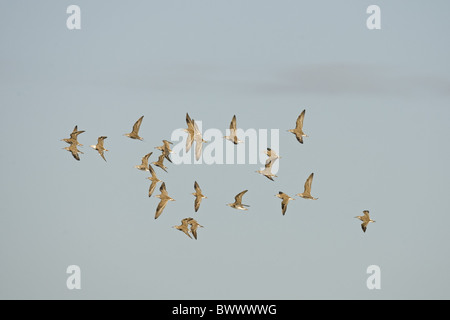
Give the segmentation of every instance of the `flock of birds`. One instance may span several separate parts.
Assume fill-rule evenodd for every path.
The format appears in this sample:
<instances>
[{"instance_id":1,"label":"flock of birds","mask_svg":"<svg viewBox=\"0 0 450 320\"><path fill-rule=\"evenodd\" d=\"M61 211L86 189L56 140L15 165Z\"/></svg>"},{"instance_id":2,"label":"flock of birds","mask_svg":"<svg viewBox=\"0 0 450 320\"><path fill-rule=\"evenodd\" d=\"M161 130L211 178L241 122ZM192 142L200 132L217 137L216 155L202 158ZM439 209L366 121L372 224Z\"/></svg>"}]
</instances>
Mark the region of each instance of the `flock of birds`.
<instances>
[{"instance_id":1,"label":"flock of birds","mask_svg":"<svg viewBox=\"0 0 450 320\"><path fill-rule=\"evenodd\" d=\"M176 201L167 193L165 182L159 180L154 169L151 165L152 164L167 172L167 168L164 164L164 160L171 162L170 155L172 153L171 146L172 142L162 139L163 145L154 148L161 151L157 161L149 163L149 159L153 152L151 152L142 157L140 165L136 165L135 168L142 171L147 171L152 175L148 178L151 182L147 196L151 197L158 183L161 182L160 189L160 194L154 196L160 199L155 214L155 220L162 214L164 209L169 201ZM200 159L202 152L202 145L208 141L203 140L202 134L195 121L187 112L186 117L187 129L183 130L189 134L186 140L186 151L188 153L195 141L195 156L196 160ZM75 159L79 161L80 159L79 153L84 154L78 148L78 146L84 146L78 142L78 135L82 134L85 130L80 130L75 126L69 138L60 140L69 144L69 147L63 148L70 152ZM172 227L183 232L192 239L191 235L197 240L197 231L198 227L204 227L191 217L181 219L181 224ZM265 163L265 169L256 171L274 182L273 178L277 176L272 173L272 167L275 161L281 158L274 150L268 147L265 153L268 157ZM296 120L296 127L287 131L294 134L299 143L303 144L303 138L308 137L303 131L303 123L306 110L303 110ZM304 185L304 191L295 195L305 199L315 200L319 199L311 196L311 189L314 173L311 173ZM208 198L203 193L197 181L194 181L194 197L195 195L194 207L195 213L199 210L202 199ZM223 138L236 144L244 142L238 138L237 133L236 116L234 115L230 124L230 135ZM242 203L242 198L248 190L244 190L236 195L233 203L226 204L230 207L239 210L247 210L248 205ZM144 116L141 116L134 124L131 132L123 135L132 139L143 140L139 135L139 130L143 120ZM281 205L282 215L285 215L289 201L296 200L280 190L275 196L282 200ZM96 145L90 145L93 149L97 150L101 157L106 161L104 152L108 151L104 146L104 140L108 137L104 136L100 136ZM375 221L370 218L368 210L363 210L364 215L354 217L362 221L361 228L365 233L368 225L368 224Z\"/></svg>"}]
</instances>

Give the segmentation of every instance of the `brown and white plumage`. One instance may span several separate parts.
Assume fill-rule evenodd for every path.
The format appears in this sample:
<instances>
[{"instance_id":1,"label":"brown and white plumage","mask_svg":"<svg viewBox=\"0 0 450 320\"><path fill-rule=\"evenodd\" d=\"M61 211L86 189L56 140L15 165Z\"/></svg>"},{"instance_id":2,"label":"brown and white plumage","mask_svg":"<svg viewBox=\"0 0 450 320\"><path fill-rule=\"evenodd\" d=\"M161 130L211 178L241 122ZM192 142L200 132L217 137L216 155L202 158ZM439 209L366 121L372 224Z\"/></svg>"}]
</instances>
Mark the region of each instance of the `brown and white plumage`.
<instances>
[{"instance_id":1,"label":"brown and white plumage","mask_svg":"<svg viewBox=\"0 0 450 320\"><path fill-rule=\"evenodd\" d=\"M139 170L145 171L149 171L149 167L148 160L150 156L151 156L153 152L151 152L147 154L141 159L141 163L140 165L136 165L135 168L137 168Z\"/></svg>"},{"instance_id":2,"label":"brown and white plumage","mask_svg":"<svg viewBox=\"0 0 450 320\"><path fill-rule=\"evenodd\" d=\"M84 130L79 131L76 124L73 130L71 134L70 133L70 138L66 139L62 139L61 141L64 141L69 144L76 144L76 146L84 146L80 143L79 143L77 139L78 135L85 132Z\"/></svg>"},{"instance_id":3,"label":"brown and white plumage","mask_svg":"<svg viewBox=\"0 0 450 320\"><path fill-rule=\"evenodd\" d=\"M108 137L104 136L100 136L98 139L98 141L97 145L91 145L90 147L98 151L102 158L106 161L105 157L104 156L104 151L110 151L105 148L104 147L104 140Z\"/></svg>"},{"instance_id":4,"label":"brown and white plumage","mask_svg":"<svg viewBox=\"0 0 450 320\"><path fill-rule=\"evenodd\" d=\"M313 198L315 197L311 196L311 188L312 182L314 175L314 173L311 173L309 177L307 179L304 186L304 192L302 193L297 194L297 196L299 196L305 199L317 200L319 198Z\"/></svg>"},{"instance_id":5,"label":"brown and white plumage","mask_svg":"<svg viewBox=\"0 0 450 320\"><path fill-rule=\"evenodd\" d=\"M224 138L231 141L235 144L237 144L242 142L244 141L239 140L236 134L237 127L236 122L236 116L234 115L230 124L230 135L228 136L224 136Z\"/></svg>"},{"instance_id":6,"label":"brown and white plumage","mask_svg":"<svg viewBox=\"0 0 450 320\"><path fill-rule=\"evenodd\" d=\"M203 143L204 143L208 142L204 140L202 136L202 134L194 120L193 119L194 129L194 136L193 138L196 144L195 153L195 159L198 161L200 158L202 153L202 149Z\"/></svg>"},{"instance_id":7,"label":"brown and white plumage","mask_svg":"<svg viewBox=\"0 0 450 320\"><path fill-rule=\"evenodd\" d=\"M71 152L72 156L77 160L80 161L79 153L83 154L84 153L77 149L77 145L74 143L73 143L68 147L62 148L64 149L70 152Z\"/></svg>"},{"instance_id":8,"label":"brown and white plumage","mask_svg":"<svg viewBox=\"0 0 450 320\"><path fill-rule=\"evenodd\" d=\"M141 124L144 116L141 116L135 123L133 126L132 130L130 133L124 134L126 136L132 139L144 140L143 139L143 138L138 135Z\"/></svg>"},{"instance_id":9,"label":"brown and white plumage","mask_svg":"<svg viewBox=\"0 0 450 320\"><path fill-rule=\"evenodd\" d=\"M189 227L188 223L189 219L193 219L191 218L185 218L181 220L181 225L177 226L173 226L172 228L176 228L176 229L181 231L187 235L188 237L192 239L192 238L189 233Z\"/></svg>"},{"instance_id":10,"label":"brown and white plumage","mask_svg":"<svg viewBox=\"0 0 450 320\"><path fill-rule=\"evenodd\" d=\"M372 220L369 215L369 211L367 210L363 210L364 216L358 216L354 217L364 222L361 225L363 232L366 232L368 224L371 222L377 222L373 220Z\"/></svg>"},{"instance_id":11,"label":"brown and white plumage","mask_svg":"<svg viewBox=\"0 0 450 320\"><path fill-rule=\"evenodd\" d=\"M242 204L242 199L243 195L249 190L244 190L235 196L235 201L236 202L227 204L229 206L235 209L244 210L248 210L248 209L244 207L249 207L249 205Z\"/></svg>"},{"instance_id":12,"label":"brown and white plumage","mask_svg":"<svg viewBox=\"0 0 450 320\"><path fill-rule=\"evenodd\" d=\"M268 157L267 161L266 159L266 165L267 163L268 162L274 162L276 160L282 158L278 155L277 155L275 151L270 148L267 148L267 152L266 150L265 153Z\"/></svg>"},{"instance_id":13,"label":"brown and white plumage","mask_svg":"<svg viewBox=\"0 0 450 320\"><path fill-rule=\"evenodd\" d=\"M273 166L273 161L266 161L264 170L260 170L256 171L256 172L261 174L268 178L269 180L274 181L273 178L273 177L277 177L276 175L271 172L272 164Z\"/></svg>"},{"instance_id":14,"label":"brown and white plumage","mask_svg":"<svg viewBox=\"0 0 450 320\"><path fill-rule=\"evenodd\" d=\"M186 123L188 127L189 128L183 130L188 133L188 136L186 142L186 153L189 152L190 149L194 141L195 130L194 127L194 122L190 117L188 113L186 113Z\"/></svg>"},{"instance_id":15,"label":"brown and white plumage","mask_svg":"<svg viewBox=\"0 0 450 320\"><path fill-rule=\"evenodd\" d=\"M285 215L287 209L288 203L291 200L295 200L295 199L290 197L286 194L280 191L277 195L274 195L277 197L281 199L282 199L281 207L282 209L282 214Z\"/></svg>"},{"instance_id":16,"label":"brown and white plumage","mask_svg":"<svg viewBox=\"0 0 450 320\"><path fill-rule=\"evenodd\" d=\"M161 150L164 156L168 161L172 163L172 161L170 158L170 153L172 153L172 151L170 147L171 143L172 145L173 143L167 140L162 140L163 144L162 146L158 146L154 148L160 150Z\"/></svg>"},{"instance_id":17,"label":"brown and white plumage","mask_svg":"<svg viewBox=\"0 0 450 320\"><path fill-rule=\"evenodd\" d=\"M167 172L167 168L164 164L163 161L164 163L165 156L163 152L158 158L158 161L154 162L151 163L158 167L162 169L166 172Z\"/></svg>"},{"instance_id":18,"label":"brown and white plumage","mask_svg":"<svg viewBox=\"0 0 450 320\"><path fill-rule=\"evenodd\" d=\"M294 134L299 142L302 144L303 144L303 137L308 137L303 131L303 122L306 110L303 110L301 114L298 116L295 129L289 129L288 131Z\"/></svg>"},{"instance_id":19,"label":"brown and white plumage","mask_svg":"<svg viewBox=\"0 0 450 320\"><path fill-rule=\"evenodd\" d=\"M154 170L151 166L152 165L148 165L148 171L150 171L151 176L146 179L148 179L152 182L149 188L148 196L151 197L156 187L157 183L161 181L161 180L158 179Z\"/></svg>"},{"instance_id":20,"label":"brown and white plumage","mask_svg":"<svg viewBox=\"0 0 450 320\"><path fill-rule=\"evenodd\" d=\"M194 185L195 193L191 193L197 198L195 198L194 205L195 212L197 212L200 206L202 199L207 198L207 197L202 194L202 191L197 182L196 180L194 183Z\"/></svg>"},{"instance_id":21,"label":"brown and white plumage","mask_svg":"<svg viewBox=\"0 0 450 320\"><path fill-rule=\"evenodd\" d=\"M157 219L162 213L168 202L169 201L175 201L174 199L169 196L167 190L166 192L166 187L164 181L161 185L160 190L161 194L154 196L160 199L160 201L157 207L155 214L155 219Z\"/></svg>"},{"instance_id":22,"label":"brown and white plumage","mask_svg":"<svg viewBox=\"0 0 450 320\"><path fill-rule=\"evenodd\" d=\"M203 227L203 226L199 224L196 220L192 218L188 218L188 223L190 226L190 230L195 239L197 240L197 231L198 227Z\"/></svg>"}]
</instances>

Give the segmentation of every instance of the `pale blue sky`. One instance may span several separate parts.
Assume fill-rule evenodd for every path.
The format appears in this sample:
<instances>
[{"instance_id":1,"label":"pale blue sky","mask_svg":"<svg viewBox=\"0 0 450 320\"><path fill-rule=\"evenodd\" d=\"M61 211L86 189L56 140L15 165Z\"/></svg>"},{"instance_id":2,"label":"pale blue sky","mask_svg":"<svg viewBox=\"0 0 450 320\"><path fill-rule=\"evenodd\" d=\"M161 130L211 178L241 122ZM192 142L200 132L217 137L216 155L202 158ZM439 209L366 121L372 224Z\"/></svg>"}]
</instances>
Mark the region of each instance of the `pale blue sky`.
<instances>
[{"instance_id":1,"label":"pale blue sky","mask_svg":"<svg viewBox=\"0 0 450 320\"><path fill-rule=\"evenodd\" d=\"M450 81L448 1L435 1L432 6L423 1L134 1L132 5L124 1L0 1L0 131L1 151L0 252L0 299L97 299L101 298L178 299L450 299L450 260L448 253L450 213L449 192ZM185 124L185 112L203 122L203 128L226 129L234 113L241 128L280 129L280 170L274 183L255 173L259 165L169 165L168 173L157 171L175 202L169 203L159 220L153 220L158 198L147 198L148 175L133 168L143 156ZM304 179L314 171L313 193L319 201L296 200L290 203L285 217L281 215L280 200L273 196L280 190L292 195L303 191ZM79 137L84 154L78 163L62 147L74 124L87 131ZM191 215L204 225L196 242L170 227ZM66 266L79 264L82 274L82 290L70 292L66 287ZM307 109L304 128L309 137L302 146L288 132L303 109ZM366 29L366 8L373 3L381 6L382 30ZM73 3L81 7L81 30L71 31L66 28L66 7ZM366 289L366 268L373 263L381 268L381 290ZM244 199L251 209L245 213L225 206L243 189L249 190ZM193 184L196 179L207 196L197 214L193 209ZM101 135L106 135L107 164L89 147ZM122 136L142 114L141 143ZM355 216L367 208L375 222L364 235Z\"/></svg>"}]
</instances>

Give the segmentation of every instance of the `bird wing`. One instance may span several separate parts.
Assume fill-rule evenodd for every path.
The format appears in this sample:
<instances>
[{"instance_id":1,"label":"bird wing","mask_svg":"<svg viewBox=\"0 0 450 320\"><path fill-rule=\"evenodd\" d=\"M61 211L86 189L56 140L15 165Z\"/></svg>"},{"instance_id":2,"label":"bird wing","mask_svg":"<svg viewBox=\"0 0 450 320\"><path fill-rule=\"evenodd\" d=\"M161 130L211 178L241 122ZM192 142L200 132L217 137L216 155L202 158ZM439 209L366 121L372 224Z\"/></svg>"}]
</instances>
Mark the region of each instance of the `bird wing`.
<instances>
[{"instance_id":1,"label":"bird wing","mask_svg":"<svg viewBox=\"0 0 450 320\"><path fill-rule=\"evenodd\" d=\"M364 221L361 225L363 232L366 232L367 226L369 222L367 220L365 223Z\"/></svg>"},{"instance_id":2,"label":"bird wing","mask_svg":"<svg viewBox=\"0 0 450 320\"><path fill-rule=\"evenodd\" d=\"M74 150L70 150L73 156L76 160L80 161L80 158L78 153Z\"/></svg>"},{"instance_id":3,"label":"bird wing","mask_svg":"<svg viewBox=\"0 0 450 320\"><path fill-rule=\"evenodd\" d=\"M168 194L166 188L165 182L162 182L161 187L160 185L160 190L161 194L166 195L164 196L168 196Z\"/></svg>"},{"instance_id":4,"label":"bird wing","mask_svg":"<svg viewBox=\"0 0 450 320\"><path fill-rule=\"evenodd\" d=\"M295 133L295 135L298 141L302 144L303 144L303 136L301 134Z\"/></svg>"},{"instance_id":5,"label":"bird wing","mask_svg":"<svg viewBox=\"0 0 450 320\"><path fill-rule=\"evenodd\" d=\"M102 149L104 145L104 139L108 138L104 136L102 136L98 138L97 148L100 149Z\"/></svg>"},{"instance_id":6,"label":"bird wing","mask_svg":"<svg viewBox=\"0 0 450 320\"><path fill-rule=\"evenodd\" d=\"M168 200L169 199L161 199L161 200L158 205L155 213L155 219L157 219L162 213L167 204Z\"/></svg>"},{"instance_id":7,"label":"bird wing","mask_svg":"<svg viewBox=\"0 0 450 320\"><path fill-rule=\"evenodd\" d=\"M144 116L141 116L136 122L133 126L132 132L136 134L137 135L139 130Z\"/></svg>"},{"instance_id":8,"label":"bird wing","mask_svg":"<svg viewBox=\"0 0 450 320\"><path fill-rule=\"evenodd\" d=\"M153 178L157 178L156 175L156 174L152 166L149 164L148 166L150 173L151 174Z\"/></svg>"},{"instance_id":9,"label":"bird wing","mask_svg":"<svg viewBox=\"0 0 450 320\"><path fill-rule=\"evenodd\" d=\"M285 215L287 208L288 202L288 198L284 198L282 201L281 206L282 210L282 214Z\"/></svg>"},{"instance_id":10,"label":"bird wing","mask_svg":"<svg viewBox=\"0 0 450 320\"><path fill-rule=\"evenodd\" d=\"M142 158L142 164L143 166L147 166L148 164L148 160L150 156L151 156L153 152L151 152L147 154Z\"/></svg>"},{"instance_id":11,"label":"bird wing","mask_svg":"<svg viewBox=\"0 0 450 320\"><path fill-rule=\"evenodd\" d=\"M157 181L152 181L151 186L150 184L148 196L149 196L150 198L153 193L156 187L157 183Z\"/></svg>"},{"instance_id":12,"label":"bird wing","mask_svg":"<svg viewBox=\"0 0 450 320\"><path fill-rule=\"evenodd\" d=\"M202 197L200 196L196 196L194 203L195 212L197 212L200 206L202 199Z\"/></svg>"},{"instance_id":13,"label":"bird wing","mask_svg":"<svg viewBox=\"0 0 450 320\"><path fill-rule=\"evenodd\" d=\"M307 179L304 186L304 194L309 194L310 196L312 182L314 174L315 173L311 173L311 174Z\"/></svg>"},{"instance_id":14,"label":"bird wing","mask_svg":"<svg viewBox=\"0 0 450 320\"><path fill-rule=\"evenodd\" d=\"M107 161L104 155L104 151L102 150L101 152L99 149L99 152L102 158L106 161Z\"/></svg>"},{"instance_id":15,"label":"bird wing","mask_svg":"<svg viewBox=\"0 0 450 320\"><path fill-rule=\"evenodd\" d=\"M197 240L197 225L195 224L191 224L191 228L190 230L195 239Z\"/></svg>"},{"instance_id":16,"label":"bird wing","mask_svg":"<svg viewBox=\"0 0 450 320\"><path fill-rule=\"evenodd\" d=\"M365 220L370 220L369 211L367 210L365 210L363 211Z\"/></svg>"},{"instance_id":17,"label":"bird wing","mask_svg":"<svg viewBox=\"0 0 450 320\"><path fill-rule=\"evenodd\" d=\"M194 136L196 144L195 153L195 157L197 161L200 159L202 152L202 147L203 143L202 142L202 138L200 134L200 136L196 135Z\"/></svg>"},{"instance_id":18,"label":"bird wing","mask_svg":"<svg viewBox=\"0 0 450 320\"><path fill-rule=\"evenodd\" d=\"M303 122L306 110L303 110L301 114L298 117L296 123L296 129L302 130L303 126Z\"/></svg>"},{"instance_id":19,"label":"bird wing","mask_svg":"<svg viewBox=\"0 0 450 320\"><path fill-rule=\"evenodd\" d=\"M189 151L194 141L194 133L193 131L188 129L188 136L186 140L186 152L190 152Z\"/></svg>"},{"instance_id":20,"label":"bird wing","mask_svg":"<svg viewBox=\"0 0 450 320\"><path fill-rule=\"evenodd\" d=\"M230 124L230 131L235 131L236 129L236 116L234 115Z\"/></svg>"},{"instance_id":21,"label":"bird wing","mask_svg":"<svg viewBox=\"0 0 450 320\"><path fill-rule=\"evenodd\" d=\"M196 192L201 194L202 192L201 188L200 188L198 183L197 182L196 180L194 183L194 188L196 191Z\"/></svg>"},{"instance_id":22,"label":"bird wing","mask_svg":"<svg viewBox=\"0 0 450 320\"><path fill-rule=\"evenodd\" d=\"M236 204L241 204L243 195L249 190L245 190L241 192L235 196L235 200Z\"/></svg>"}]
</instances>

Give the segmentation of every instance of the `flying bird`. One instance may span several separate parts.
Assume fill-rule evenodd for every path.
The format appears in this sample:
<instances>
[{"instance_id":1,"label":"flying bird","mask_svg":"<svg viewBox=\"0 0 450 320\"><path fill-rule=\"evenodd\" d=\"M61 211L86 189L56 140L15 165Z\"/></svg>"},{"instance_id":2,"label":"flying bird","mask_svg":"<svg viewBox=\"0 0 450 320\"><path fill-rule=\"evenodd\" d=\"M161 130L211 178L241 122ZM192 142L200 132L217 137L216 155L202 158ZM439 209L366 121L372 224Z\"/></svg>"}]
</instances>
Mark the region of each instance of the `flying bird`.
<instances>
[{"instance_id":1,"label":"flying bird","mask_svg":"<svg viewBox=\"0 0 450 320\"><path fill-rule=\"evenodd\" d=\"M202 152L202 144L208 142L203 139L202 134L194 120L193 119L194 127L194 140L196 144L195 155L195 157L197 161L200 159Z\"/></svg>"},{"instance_id":2,"label":"flying bird","mask_svg":"<svg viewBox=\"0 0 450 320\"><path fill-rule=\"evenodd\" d=\"M279 192L276 196L275 194L275 196L283 200L282 201L281 206L282 210L282 214L285 215L287 208L288 202L291 200L295 200L295 199L290 197L286 194L280 191Z\"/></svg>"},{"instance_id":3,"label":"flying bird","mask_svg":"<svg viewBox=\"0 0 450 320\"><path fill-rule=\"evenodd\" d=\"M141 163L140 165L136 165L135 168L137 168L139 170L145 171L149 171L149 167L148 160L150 156L151 156L153 152L151 152L147 154L141 159Z\"/></svg>"},{"instance_id":4,"label":"flying bird","mask_svg":"<svg viewBox=\"0 0 450 320\"><path fill-rule=\"evenodd\" d=\"M174 199L169 196L166 190L165 182L162 182L160 189L161 194L154 196L160 199L160 201L157 207L155 214L155 219L157 219L162 213L167 204L168 201L175 201Z\"/></svg>"},{"instance_id":5,"label":"flying bird","mask_svg":"<svg viewBox=\"0 0 450 320\"><path fill-rule=\"evenodd\" d=\"M236 202L227 204L227 206L229 206L235 209L244 210L248 210L248 209L244 207L249 207L249 205L242 204L242 199L243 195L249 190L244 190L235 196L235 201Z\"/></svg>"},{"instance_id":6,"label":"flying bird","mask_svg":"<svg viewBox=\"0 0 450 320\"><path fill-rule=\"evenodd\" d=\"M197 240L197 231L198 227L203 227L203 226L199 224L196 220L192 218L188 218L188 223L191 227L190 226L190 230L195 239Z\"/></svg>"},{"instance_id":7,"label":"flying bird","mask_svg":"<svg viewBox=\"0 0 450 320\"><path fill-rule=\"evenodd\" d=\"M207 198L207 197L202 194L202 191L197 182L196 180L194 183L194 185L195 193L192 193L192 195L194 195L196 197L194 203L195 212L197 212L200 206L202 199Z\"/></svg>"},{"instance_id":8,"label":"flying bird","mask_svg":"<svg viewBox=\"0 0 450 320\"><path fill-rule=\"evenodd\" d=\"M170 147L171 143L172 145L173 143L167 140L162 140L164 145L155 147L155 149L161 150L164 155L164 156L168 161L172 163L172 161L170 158L170 153L174 153L173 152Z\"/></svg>"},{"instance_id":9,"label":"flying bird","mask_svg":"<svg viewBox=\"0 0 450 320\"><path fill-rule=\"evenodd\" d=\"M267 161L266 159L266 165L267 163L268 162L272 162L276 160L282 158L278 155L277 155L275 151L270 148L267 148L267 152L266 150L265 153L268 157Z\"/></svg>"},{"instance_id":10,"label":"flying bird","mask_svg":"<svg viewBox=\"0 0 450 320\"><path fill-rule=\"evenodd\" d=\"M104 145L104 140L108 137L104 136L100 136L98 139L98 141L97 145L91 145L90 147L98 151L102 158L106 161L105 157L104 156L104 151L110 151L106 149L105 150L103 143Z\"/></svg>"},{"instance_id":11,"label":"flying bird","mask_svg":"<svg viewBox=\"0 0 450 320\"><path fill-rule=\"evenodd\" d=\"M79 153L83 154L84 153L77 149L77 146L75 142L68 147L62 148L72 153L72 155L76 160L80 161Z\"/></svg>"},{"instance_id":12,"label":"flying bird","mask_svg":"<svg viewBox=\"0 0 450 320\"><path fill-rule=\"evenodd\" d=\"M148 196L151 197L156 187L157 183L161 181L161 180L158 179L154 170L151 166L152 165L148 165L148 171L150 171L151 176L146 178L153 182L151 183L149 189Z\"/></svg>"},{"instance_id":13,"label":"flying bird","mask_svg":"<svg viewBox=\"0 0 450 320\"><path fill-rule=\"evenodd\" d=\"M303 110L301 114L298 116L295 129L289 129L288 132L294 133L298 141L302 144L303 144L303 137L308 137L303 131L303 122L306 110Z\"/></svg>"},{"instance_id":14,"label":"flying bird","mask_svg":"<svg viewBox=\"0 0 450 320\"><path fill-rule=\"evenodd\" d=\"M273 166L273 161L269 161L268 159L265 164L265 168L264 170L260 170L256 171L256 172L261 174L268 178L269 180L274 181L273 178L273 177L277 177L276 175L271 172L272 164Z\"/></svg>"},{"instance_id":15,"label":"flying bird","mask_svg":"<svg viewBox=\"0 0 450 320\"><path fill-rule=\"evenodd\" d=\"M144 139L138 135L139 130L144 116L141 116L136 122L133 126L132 131L132 132L124 134L126 136L132 139L137 139L142 141Z\"/></svg>"},{"instance_id":16,"label":"flying bird","mask_svg":"<svg viewBox=\"0 0 450 320\"><path fill-rule=\"evenodd\" d=\"M369 215L369 211L367 210L363 210L364 216L358 216L354 217L364 222L361 225L363 232L366 232L367 227L370 222L377 222L373 220L372 220Z\"/></svg>"},{"instance_id":17,"label":"flying bird","mask_svg":"<svg viewBox=\"0 0 450 320\"><path fill-rule=\"evenodd\" d=\"M165 158L165 157L164 153L163 153L159 156L158 161L154 162L151 163L158 167L159 167L165 171L166 172L167 172L167 168L164 164L163 162Z\"/></svg>"},{"instance_id":18,"label":"flying bird","mask_svg":"<svg viewBox=\"0 0 450 320\"><path fill-rule=\"evenodd\" d=\"M231 141L235 144L241 143L244 141L239 140L236 134L237 127L236 124L236 116L234 115L230 124L230 136L224 136L224 138Z\"/></svg>"},{"instance_id":19,"label":"flying bird","mask_svg":"<svg viewBox=\"0 0 450 320\"><path fill-rule=\"evenodd\" d=\"M189 219L193 219L191 218L185 218L181 220L181 225L177 226L178 225L171 227L176 229L185 233L188 237L192 239L192 238L189 233L189 227L188 223Z\"/></svg>"},{"instance_id":20,"label":"flying bird","mask_svg":"<svg viewBox=\"0 0 450 320\"><path fill-rule=\"evenodd\" d=\"M78 135L85 132L84 130L78 131L77 125L76 125L73 130L71 134L70 133L70 138L66 139L61 139L61 141L64 141L69 144L76 144L76 146L83 146L83 145L79 143L77 139Z\"/></svg>"},{"instance_id":21,"label":"flying bird","mask_svg":"<svg viewBox=\"0 0 450 320\"><path fill-rule=\"evenodd\" d=\"M296 195L305 199L317 200L319 198L315 198L311 196L311 188L313 177L314 177L314 173L311 173L309 177L307 179L304 186L304 192L302 193L296 194Z\"/></svg>"}]
</instances>

